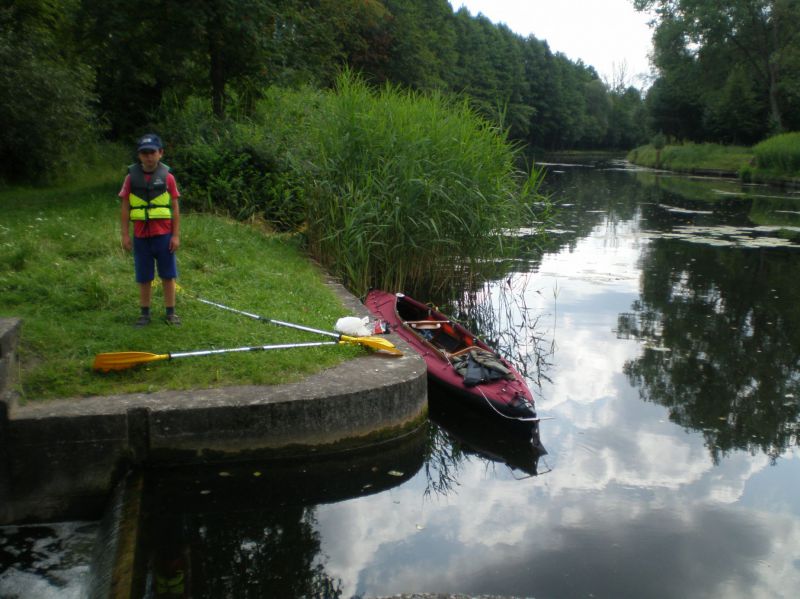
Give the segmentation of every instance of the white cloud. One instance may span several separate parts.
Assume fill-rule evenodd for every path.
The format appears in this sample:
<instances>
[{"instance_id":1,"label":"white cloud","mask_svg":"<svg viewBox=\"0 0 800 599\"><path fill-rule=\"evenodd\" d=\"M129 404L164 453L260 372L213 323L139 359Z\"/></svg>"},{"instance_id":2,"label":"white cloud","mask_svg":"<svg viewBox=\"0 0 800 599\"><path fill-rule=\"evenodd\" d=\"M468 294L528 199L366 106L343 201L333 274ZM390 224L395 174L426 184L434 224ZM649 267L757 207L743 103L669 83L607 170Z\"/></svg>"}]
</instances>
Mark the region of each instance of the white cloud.
<instances>
[{"instance_id":1,"label":"white cloud","mask_svg":"<svg viewBox=\"0 0 800 599\"><path fill-rule=\"evenodd\" d=\"M345 596L367 591L369 596L407 592L461 592L476 585L478 571L499 572L517 562L532 565L559 561L559 572L549 572L553 577L585 567L594 575L622 557L648 563L639 553L653 551L653 560L675 558L674 567L686 568L685 559L702 559L709 588L733 588L737 568L746 573L746 583L726 597L768 597L774 589L790 588L800 582L791 547L800 532L800 523L792 515L741 508L735 502L750 478L769 463L742 453L716 468L700 454L705 448L696 440L643 431L627 444L610 442L602 451L584 452L575 439L566 440L567 454L558 456L558 465L551 473L522 481L494 478L487 485L485 464L477 458L463 464L458 493L444 498L421 499L426 478L421 474L399 488L376 496L317 508L327 572L344 581ZM578 567L574 559L602 545L603 554ZM717 545L726 563L722 564L702 553ZM613 589L613 581L598 582L597 590ZM522 582L536 580L532 572L521 571ZM523 595L524 588L516 587L502 592ZM690 575L691 568L670 575ZM662 584L681 584L664 578Z\"/></svg>"}]
</instances>

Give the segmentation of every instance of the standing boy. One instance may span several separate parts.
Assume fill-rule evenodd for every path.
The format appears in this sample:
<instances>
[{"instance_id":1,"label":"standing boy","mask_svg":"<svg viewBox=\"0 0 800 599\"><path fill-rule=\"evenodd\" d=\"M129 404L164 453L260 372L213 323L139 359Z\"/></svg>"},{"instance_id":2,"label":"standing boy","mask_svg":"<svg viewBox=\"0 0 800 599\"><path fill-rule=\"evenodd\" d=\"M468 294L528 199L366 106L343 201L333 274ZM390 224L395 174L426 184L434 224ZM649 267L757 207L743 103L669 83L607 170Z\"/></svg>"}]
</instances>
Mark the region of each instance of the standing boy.
<instances>
[{"instance_id":1,"label":"standing boy","mask_svg":"<svg viewBox=\"0 0 800 599\"><path fill-rule=\"evenodd\" d=\"M139 139L137 150L139 163L131 165L119 194L121 201L121 239L123 248L134 253L135 275L139 288L141 314L134 324L138 327L149 325L151 319L150 312L151 292L156 266L162 284L167 324L180 325L180 320L175 312L177 266L175 254L180 245L180 217L178 201L179 193L175 179L167 166L161 163L164 152L160 136L153 134L146 134ZM129 231L129 224L132 220L134 227L134 236L132 242Z\"/></svg>"}]
</instances>

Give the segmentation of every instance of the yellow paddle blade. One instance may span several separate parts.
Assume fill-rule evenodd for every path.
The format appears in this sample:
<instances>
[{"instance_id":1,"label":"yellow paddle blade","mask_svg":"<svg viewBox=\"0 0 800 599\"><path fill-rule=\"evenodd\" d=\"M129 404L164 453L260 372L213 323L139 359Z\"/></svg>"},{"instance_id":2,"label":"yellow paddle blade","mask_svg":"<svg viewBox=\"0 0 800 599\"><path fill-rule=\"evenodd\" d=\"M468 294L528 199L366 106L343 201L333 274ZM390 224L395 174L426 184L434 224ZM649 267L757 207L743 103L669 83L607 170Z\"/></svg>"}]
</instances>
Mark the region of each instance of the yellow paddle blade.
<instances>
[{"instance_id":1,"label":"yellow paddle blade","mask_svg":"<svg viewBox=\"0 0 800 599\"><path fill-rule=\"evenodd\" d=\"M152 288L156 288L160 286L161 285L160 280L161 279L155 278L151 281L151 286ZM176 282L175 283L175 288L176 292L181 292L185 290Z\"/></svg>"},{"instance_id":2,"label":"yellow paddle blade","mask_svg":"<svg viewBox=\"0 0 800 599\"><path fill-rule=\"evenodd\" d=\"M371 336L365 337L353 337L344 335L340 335L340 341L343 343L347 343L363 345L367 347L393 355L398 356L403 356L402 352L396 348L396 346L389 341L383 338Z\"/></svg>"},{"instance_id":3,"label":"yellow paddle blade","mask_svg":"<svg viewBox=\"0 0 800 599\"><path fill-rule=\"evenodd\" d=\"M93 369L108 372L112 370L122 370L132 368L138 365L154 361L170 359L170 354L156 354L144 352L112 352L97 354L93 364Z\"/></svg>"}]
</instances>

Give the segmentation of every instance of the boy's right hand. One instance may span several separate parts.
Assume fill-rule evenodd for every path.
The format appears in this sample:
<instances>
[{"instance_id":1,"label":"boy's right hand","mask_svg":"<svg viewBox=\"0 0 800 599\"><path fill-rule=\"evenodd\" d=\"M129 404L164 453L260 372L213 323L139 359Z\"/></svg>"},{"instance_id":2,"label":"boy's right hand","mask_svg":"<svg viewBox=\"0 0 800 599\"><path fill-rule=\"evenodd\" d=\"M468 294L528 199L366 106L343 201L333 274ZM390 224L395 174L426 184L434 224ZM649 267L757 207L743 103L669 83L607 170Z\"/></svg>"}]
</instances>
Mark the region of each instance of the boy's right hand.
<instances>
[{"instance_id":1,"label":"boy's right hand","mask_svg":"<svg viewBox=\"0 0 800 599\"><path fill-rule=\"evenodd\" d=\"M132 249L132 244L130 236L122 236L121 242L122 246L126 251L130 252Z\"/></svg>"}]
</instances>

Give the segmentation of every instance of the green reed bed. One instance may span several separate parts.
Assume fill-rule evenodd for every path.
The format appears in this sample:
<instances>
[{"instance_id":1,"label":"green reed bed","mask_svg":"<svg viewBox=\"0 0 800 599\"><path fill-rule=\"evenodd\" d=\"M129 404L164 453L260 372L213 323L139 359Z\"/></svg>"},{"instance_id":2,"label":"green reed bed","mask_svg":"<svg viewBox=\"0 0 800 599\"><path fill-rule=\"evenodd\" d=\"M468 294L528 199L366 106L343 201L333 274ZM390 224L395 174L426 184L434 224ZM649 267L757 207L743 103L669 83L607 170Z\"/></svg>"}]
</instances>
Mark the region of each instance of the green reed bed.
<instances>
[{"instance_id":1,"label":"green reed bed","mask_svg":"<svg viewBox=\"0 0 800 599\"><path fill-rule=\"evenodd\" d=\"M425 95L389 87L375 91L359 79L346 74L339 79L336 91L322 96L317 110L309 115L306 132L313 154L307 157L309 168L306 202L308 235L311 252L330 270L344 279L351 290L363 294L371 285L393 290L418 288L433 289L462 284L481 261L501 256L508 241L501 231L532 223L531 207L540 173L524 174L516 167L517 154L500 130L478 117L466 103L450 100L439 94Z\"/></svg>"},{"instance_id":2,"label":"green reed bed","mask_svg":"<svg viewBox=\"0 0 800 599\"><path fill-rule=\"evenodd\" d=\"M479 117L466 103L437 94L424 95L387 86L376 90L355 75L343 73L334 90L269 88L248 117L216 121L207 106L192 99L166 116L164 127L166 140L175 140L175 150L167 158L187 190L186 205L226 213L236 218L264 220L276 229L303 232L309 252L356 295L372 287L407 290L465 286L480 266L503 256L510 246L504 231L532 225L549 204L536 194L541 172L519 170L520 153L508 143L504 132Z\"/></svg>"},{"instance_id":3,"label":"green reed bed","mask_svg":"<svg viewBox=\"0 0 800 599\"><path fill-rule=\"evenodd\" d=\"M252 384L272 384L292 381L359 354L361 348L341 346L227 354L156 363L121 372L101 374L90 369L94 356L102 352L135 351L160 353L322 340L329 338L265 324L198 303L187 292L265 316L329 330L347 312L291 237L267 234L253 226L210 215L186 212L183 218L179 284L186 290L179 293L177 309L185 324L172 328L163 323L163 302L159 286L153 293L153 324L140 330L131 326L138 313L138 291L133 278L132 258L120 247L117 192L125 170L119 166L108 173L93 174L92 182L44 189L6 189L0 193L0 208L4 212L0 233L0 317L22 317L20 385L23 400Z\"/></svg>"},{"instance_id":4,"label":"green reed bed","mask_svg":"<svg viewBox=\"0 0 800 599\"><path fill-rule=\"evenodd\" d=\"M800 132L794 132L775 136L756 145L753 149L758 169L767 172L795 177L800 177Z\"/></svg>"},{"instance_id":5,"label":"green reed bed","mask_svg":"<svg viewBox=\"0 0 800 599\"><path fill-rule=\"evenodd\" d=\"M800 175L800 133L794 132L777 135L761 142L752 148L714 144L698 144L688 143L665 146L659 153L653 145L642 146L631 151L627 157L629 161L643 166L658 167L683 172L712 171L725 171L737 174L744 181L796 182Z\"/></svg>"},{"instance_id":6,"label":"green reed bed","mask_svg":"<svg viewBox=\"0 0 800 599\"><path fill-rule=\"evenodd\" d=\"M703 170L728 171L735 174L743 167L750 163L753 155L749 148L738 146L727 146L709 143L697 144L687 143L666 146L659 152L651 145L642 146L631 151L628 155L628 160L639 165L685 172Z\"/></svg>"}]
</instances>

